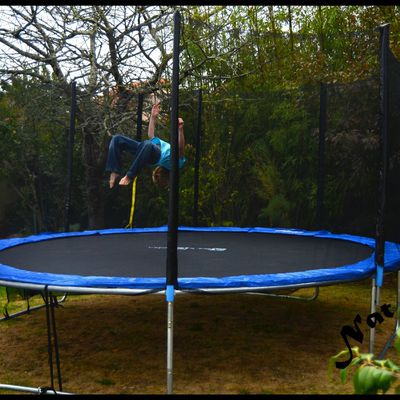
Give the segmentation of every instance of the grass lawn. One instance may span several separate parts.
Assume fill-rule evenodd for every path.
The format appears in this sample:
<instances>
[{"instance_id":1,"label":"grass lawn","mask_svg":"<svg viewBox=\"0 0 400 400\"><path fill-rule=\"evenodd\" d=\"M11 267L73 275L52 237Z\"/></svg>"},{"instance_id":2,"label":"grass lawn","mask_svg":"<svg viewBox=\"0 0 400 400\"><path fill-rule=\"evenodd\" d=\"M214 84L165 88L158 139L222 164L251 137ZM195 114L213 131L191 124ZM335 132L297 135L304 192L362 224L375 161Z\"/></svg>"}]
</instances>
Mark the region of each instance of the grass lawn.
<instances>
[{"instance_id":1,"label":"grass lawn","mask_svg":"<svg viewBox=\"0 0 400 400\"><path fill-rule=\"evenodd\" d=\"M347 347L339 333L344 325L352 325L357 313L362 317L361 328L365 336L362 345L350 339L351 346L359 346L362 352L368 352L369 331L366 322L370 309L371 281L367 280L362 282L322 287L318 298L312 302L277 299L265 296L244 294L210 295L178 294L175 301L174 324L174 394L353 394L351 377L345 385L340 382L338 369L331 377L327 371L329 358ZM56 311L57 329L64 391L76 393L97 394L166 394L166 345L167 305L163 294L142 296L71 296ZM0 323L0 383L36 387L50 386L45 313L43 309L21 317ZM393 330L395 319L386 318L376 329L376 349L381 349ZM380 304L389 303L395 308L395 276L386 276ZM386 357L399 362L395 349L390 349ZM312 289L305 289L297 294L311 295Z\"/></svg>"}]
</instances>

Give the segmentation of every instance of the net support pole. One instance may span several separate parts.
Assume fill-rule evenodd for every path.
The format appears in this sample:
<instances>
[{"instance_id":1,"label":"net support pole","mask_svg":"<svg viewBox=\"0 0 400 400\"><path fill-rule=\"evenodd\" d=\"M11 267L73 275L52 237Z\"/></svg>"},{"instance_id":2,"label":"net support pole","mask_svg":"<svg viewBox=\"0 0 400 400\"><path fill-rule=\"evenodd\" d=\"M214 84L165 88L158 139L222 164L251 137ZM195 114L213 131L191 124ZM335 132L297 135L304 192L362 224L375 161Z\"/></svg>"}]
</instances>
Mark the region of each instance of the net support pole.
<instances>
[{"instance_id":1,"label":"net support pole","mask_svg":"<svg viewBox=\"0 0 400 400\"><path fill-rule=\"evenodd\" d=\"M193 225L198 227L198 212L199 190L199 175L200 157L201 135L202 110L202 89L198 89L198 103L197 118L196 141L195 165L194 186L194 198L193 221Z\"/></svg>"},{"instance_id":2,"label":"net support pole","mask_svg":"<svg viewBox=\"0 0 400 400\"><path fill-rule=\"evenodd\" d=\"M167 346L167 393L172 395L173 389L173 310L175 288L177 287L178 265L177 255L178 235L179 186L179 140L178 136L179 84L179 65L180 25L181 17L178 11L174 15L174 31L173 54L172 86L171 93L171 132L170 136L171 142L171 157L170 185L169 200L168 231L167 240L167 254L166 277L167 288L166 289L166 299L168 307Z\"/></svg>"},{"instance_id":3,"label":"net support pole","mask_svg":"<svg viewBox=\"0 0 400 400\"><path fill-rule=\"evenodd\" d=\"M325 216L324 209L324 198L325 176L325 141L327 125L327 85L321 82L320 87L320 101L319 124L319 135L318 158L318 171L317 194L317 199L316 203L317 207L316 214L316 226L320 227L324 225L324 220Z\"/></svg>"},{"instance_id":4,"label":"net support pole","mask_svg":"<svg viewBox=\"0 0 400 400\"><path fill-rule=\"evenodd\" d=\"M388 152L388 62L389 40L389 24L385 24L378 27L380 35L379 63L380 65L379 113L380 135L379 134L380 150L379 185L377 219L376 223L375 246L375 258L376 276L373 280L373 292L371 304L371 313L375 312L377 306L380 302L380 288L383 283L384 260L385 246L385 232L384 228L387 178ZM371 353L373 352L375 335L375 328L370 328L370 339L369 348Z\"/></svg>"},{"instance_id":5,"label":"net support pole","mask_svg":"<svg viewBox=\"0 0 400 400\"><path fill-rule=\"evenodd\" d=\"M143 101L144 97L143 93L139 93L138 96L137 116L137 126L136 139L137 141L141 141L142 139L142 126L143 106Z\"/></svg>"},{"instance_id":6,"label":"net support pole","mask_svg":"<svg viewBox=\"0 0 400 400\"><path fill-rule=\"evenodd\" d=\"M67 166L67 186L66 191L65 214L65 224L64 228L65 232L69 232L70 222L70 209L71 195L72 177L73 157L73 153L75 130L75 125L76 103L76 83L74 80L71 84L71 94L70 117L70 121L68 141Z\"/></svg>"}]
</instances>

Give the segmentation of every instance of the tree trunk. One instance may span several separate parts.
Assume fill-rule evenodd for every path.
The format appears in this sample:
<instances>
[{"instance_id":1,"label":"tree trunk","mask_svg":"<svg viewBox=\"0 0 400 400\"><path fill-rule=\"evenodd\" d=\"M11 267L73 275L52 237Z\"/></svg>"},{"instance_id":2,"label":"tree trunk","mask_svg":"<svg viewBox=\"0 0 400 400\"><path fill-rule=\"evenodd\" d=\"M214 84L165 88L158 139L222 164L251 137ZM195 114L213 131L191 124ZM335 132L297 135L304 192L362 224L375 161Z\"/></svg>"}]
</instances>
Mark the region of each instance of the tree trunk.
<instances>
[{"instance_id":1,"label":"tree trunk","mask_svg":"<svg viewBox=\"0 0 400 400\"><path fill-rule=\"evenodd\" d=\"M88 229L104 229L105 225L105 195L103 177L104 177L105 159L106 149L103 149L103 146L98 143L97 138L94 133L90 133L84 132L83 151L83 155L85 164L86 186L88 220Z\"/></svg>"},{"instance_id":2,"label":"tree trunk","mask_svg":"<svg viewBox=\"0 0 400 400\"><path fill-rule=\"evenodd\" d=\"M289 4L288 6L288 13L289 31L290 43L291 53L292 57L293 55L294 46L293 35L293 31L292 20L293 22L291 6Z\"/></svg>"}]
</instances>

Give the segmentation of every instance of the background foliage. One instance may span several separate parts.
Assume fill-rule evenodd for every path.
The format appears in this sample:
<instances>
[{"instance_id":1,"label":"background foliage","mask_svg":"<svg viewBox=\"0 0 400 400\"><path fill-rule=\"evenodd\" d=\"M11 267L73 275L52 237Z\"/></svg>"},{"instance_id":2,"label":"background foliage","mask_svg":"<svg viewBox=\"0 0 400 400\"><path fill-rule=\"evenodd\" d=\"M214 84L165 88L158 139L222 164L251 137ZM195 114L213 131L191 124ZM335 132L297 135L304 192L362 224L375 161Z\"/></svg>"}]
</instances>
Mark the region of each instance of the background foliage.
<instances>
[{"instance_id":1,"label":"background foliage","mask_svg":"<svg viewBox=\"0 0 400 400\"><path fill-rule=\"evenodd\" d=\"M200 166L199 225L268 226L319 228L373 235L375 228L378 170L378 38L377 26L386 22L391 24L391 47L394 54L400 57L399 38L399 6L182 6L183 26L182 31L180 113L185 122L187 165L180 176L180 224L192 225L195 140L197 121L197 89L203 89L202 141ZM69 126L69 98L56 77L48 73L48 81L11 73L12 79L4 79L0 98L1 176L10 191L17 194L17 200L8 204L1 222L1 235L62 230L64 225L67 138ZM105 156L110 135L119 132L135 137L138 88L130 92L129 106L119 110L107 95L102 102L94 101L85 85L78 82L78 101L82 118L78 118L74 151L71 229L122 227L128 223L131 199L130 189L118 187L110 192L104 164L87 162L90 155L99 160ZM149 169L139 176L134 226L154 226L167 224L168 192L156 189L151 182ZM325 201L324 220L315 220L318 171L318 138L321 82L328 84ZM151 90L162 100L162 116L156 132L167 140L169 136L169 75L166 69L165 74L157 76ZM90 216L94 209L103 216L103 226L95 226ZM149 100L145 105L145 113L151 110ZM144 120L143 139L148 127ZM394 228L390 238L397 239ZM82 14L76 13L75 17L79 22Z\"/></svg>"}]
</instances>

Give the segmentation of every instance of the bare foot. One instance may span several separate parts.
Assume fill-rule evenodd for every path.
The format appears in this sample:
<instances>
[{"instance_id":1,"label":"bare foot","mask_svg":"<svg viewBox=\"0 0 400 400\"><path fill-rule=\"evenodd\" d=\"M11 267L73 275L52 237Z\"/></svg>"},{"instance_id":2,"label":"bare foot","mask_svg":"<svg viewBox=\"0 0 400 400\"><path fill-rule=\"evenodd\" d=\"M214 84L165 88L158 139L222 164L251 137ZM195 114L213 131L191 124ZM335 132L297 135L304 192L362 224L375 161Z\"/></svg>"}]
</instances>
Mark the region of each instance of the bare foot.
<instances>
[{"instance_id":1,"label":"bare foot","mask_svg":"<svg viewBox=\"0 0 400 400\"><path fill-rule=\"evenodd\" d=\"M109 185L110 189L113 188L116 180L119 176L119 174L115 172L111 172L109 180Z\"/></svg>"},{"instance_id":2,"label":"bare foot","mask_svg":"<svg viewBox=\"0 0 400 400\"><path fill-rule=\"evenodd\" d=\"M131 178L126 175L120 180L119 185L129 185L131 181Z\"/></svg>"}]
</instances>

